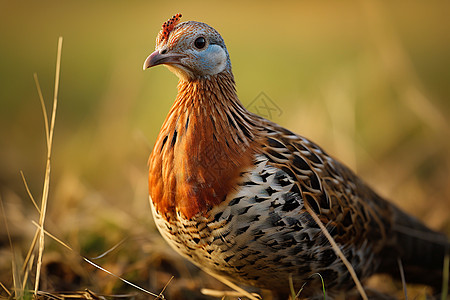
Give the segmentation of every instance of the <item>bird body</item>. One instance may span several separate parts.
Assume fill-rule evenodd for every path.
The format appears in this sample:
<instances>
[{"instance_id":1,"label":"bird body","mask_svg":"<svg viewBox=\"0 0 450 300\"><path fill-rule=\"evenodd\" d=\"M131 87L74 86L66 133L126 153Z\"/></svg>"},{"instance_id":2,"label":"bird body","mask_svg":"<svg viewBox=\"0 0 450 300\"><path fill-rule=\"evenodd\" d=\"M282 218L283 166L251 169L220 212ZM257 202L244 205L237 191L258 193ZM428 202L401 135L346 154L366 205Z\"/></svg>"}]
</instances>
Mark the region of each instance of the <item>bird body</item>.
<instances>
[{"instance_id":1,"label":"bird body","mask_svg":"<svg viewBox=\"0 0 450 300\"><path fill-rule=\"evenodd\" d=\"M176 251L209 272L243 284L269 289L281 295L289 293L289 278L293 280L294 286L299 287L315 273L321 274L330 293L348 290L354 286L347 268L336 254L320 228L307 210L308 207L316 213L362 280L377 272L396 273L397 256L405 260L405 269L411 271L411 281L422 281L416 270L433 272L439 276L448 241L446 237L432 231L379 196L349 169L311 141L246 110L237 97L229 56L221 35L207 24L192 21L179 23L181 15L177 15L165 23L157 38L156 51L147 58L143 69L164 63L180 78L177 97L162 127L149 160L149 191L152 210L156 224L162 235ZM427 251L416 251L406 248L420 246L422 241L403 229L408 228L433 235L435 242L428 242ZM321 288L311 281L309 294L320 293ZM421 260L410 253L425 255Z\"/></svg>"}]
</instances>

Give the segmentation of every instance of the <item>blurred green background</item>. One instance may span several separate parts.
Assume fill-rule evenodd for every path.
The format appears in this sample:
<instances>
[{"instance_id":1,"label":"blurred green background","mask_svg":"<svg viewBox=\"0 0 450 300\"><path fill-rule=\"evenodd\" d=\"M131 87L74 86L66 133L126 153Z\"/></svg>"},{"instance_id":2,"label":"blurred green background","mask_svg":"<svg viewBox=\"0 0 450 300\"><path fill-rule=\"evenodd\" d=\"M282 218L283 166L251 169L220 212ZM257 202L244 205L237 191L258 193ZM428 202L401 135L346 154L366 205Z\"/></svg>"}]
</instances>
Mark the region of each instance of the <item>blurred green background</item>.
<instances>
[{"instance_id":1,"label":"blurred green background","mask_svg":"<svg viewBox=\"0 0 450 300\"><path fill-rule=\"evenodd\" d=\"M37 72L49 112L52 100L58 35L63 37L61 78L52 161L51 185L46 228L83 253L100 254L125 236L146 236L154 233L147 197L147 159L162 123L176 95L177 78L162 66L142 72L143 61L153 51L155 38L163 22L176 13L183 13L183 20L196 20L210 24L222 34L230 54L240 99L247 106L263 91L282 111L282 115L272 117L274 121L320 144L331 154L350 166L381 194L417 216L434 228L450 232L450 36L449 1L234 1L8 1L0 0L0 192L10 229L19 252L26 251L35 229L31 222L39 217L27 195L19 171L23 171L34 197L40 199L44 174L46 149L44 123L32 73ZM4 247L9 245L2 221L0 228L0 241ZM0 265L10 268L10 255L4 255ZM54 251L62 251L56 244Z\"/></svg>"}]
</instances>

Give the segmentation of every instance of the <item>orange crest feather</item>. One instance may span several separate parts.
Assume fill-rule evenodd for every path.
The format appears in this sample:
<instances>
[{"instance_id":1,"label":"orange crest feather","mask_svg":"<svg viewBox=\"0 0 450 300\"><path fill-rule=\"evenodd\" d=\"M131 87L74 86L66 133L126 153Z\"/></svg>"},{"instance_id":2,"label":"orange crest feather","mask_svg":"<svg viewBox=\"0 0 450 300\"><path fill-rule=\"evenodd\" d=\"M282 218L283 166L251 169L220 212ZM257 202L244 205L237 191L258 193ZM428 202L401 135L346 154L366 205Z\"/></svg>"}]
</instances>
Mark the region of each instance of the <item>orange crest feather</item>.
<instances>
[{"instance_id":1,"label":"orange crest feather","mask_svg":"<svg viewBox=\"0 0 450 300\"><path fill-rule=\"evenodd\" d=\"M182 14L177 14L175 15L167 21L163 23L162 28L158 36L158 42L160 43L165 40L167 40L170 33L173 29L179 22L182 16Z\"/></svg>"}]
</instances>

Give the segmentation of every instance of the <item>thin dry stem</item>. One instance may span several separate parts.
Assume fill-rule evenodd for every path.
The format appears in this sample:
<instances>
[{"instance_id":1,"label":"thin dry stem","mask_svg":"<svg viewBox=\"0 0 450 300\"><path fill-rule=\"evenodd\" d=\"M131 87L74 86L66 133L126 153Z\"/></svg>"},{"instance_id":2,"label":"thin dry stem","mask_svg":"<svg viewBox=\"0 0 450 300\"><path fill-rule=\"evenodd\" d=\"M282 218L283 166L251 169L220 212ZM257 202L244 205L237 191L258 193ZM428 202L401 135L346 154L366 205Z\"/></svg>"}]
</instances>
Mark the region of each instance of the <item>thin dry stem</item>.
<instances>
[{"instance_id":1,"label":"thin dry stem","mask_svg":"<svg viewBox=\"0 0 450 300\"><path fill-rule=\"evenodd\" d=\"M309 206L310 205L305 205L306 209L308 212L313 218L317 224L318 224L326 238L327 238L336 254L339 256L346 267L355 283L358 290L363 300L368 300L368 298L360 281L357 276L355 271L350 263L342 252L339 247L336 243L333 238L325 227L322 222L317 215Z\"/></svg>"},{"instance_id":2,"label":"thin dry stem","mask_svg":"<svg viewBox=\"0 0 450 300\"><path fill-rule=\"evenodd\" d=\"M94 263L88 259L82 256L83 260L92 265L98 269L114 277L131 286L141 291L157 298L161 298L161 296L146 290L143 288L127 280L122 278L119 276L100 266Z\"/></svg>"},{"instance_id":3,"label":"thin dry stem","mask_svg":"<svg viewBox=\"0 0 450 300\"><path fill-rule=\"evenodd\" d=\"M44 120L45 131L46 137L47 149L49 146L49 128L47 112L46 110L45 103L42 92L39 82L37 73L35 73L33 74L35 82L35 83L38 93L42 111L43 116Z\"/></svg>"},{"instance_id":4,"label":"thin dry stem","mask_svg":"<svg viewBox=\"0 0 450 300\"><path fill-rule=\"evenodd\" d=\"M46 214L48 198L50 181L51 161L51 157L52 143L55 123L56 115L57 101L59 86L60 69L61 63L62 46L63 38L59 37L58 41L57 60L56 65L55 84L54 91L53 106L50 127L49 126L47 145L47 159L44 183L42 196L41 207L39 222L39 248L37 262L36 277L35 281L34 294L37 295L39 284L40 275L42 264L42 260L44 248L44 226Z\"/></svg>"},{"instance_id":5,"label":"thin dry stem","mask_svg":"<svg viewBox=\"0 0 450 300\"><path fill-rule=\"evenodd\" d=\"M40 215L40 209L35 200L29 188L26 180L22 171L20 171L21 176L25 186L27 192L30 199L37 210Z\"/></svg>"},{"instance_id":6,"label":"thin dry stem","mask_svg":"<svg viewBox=\"0 0 450 300\"><path fill-rule=\"evenodd\" d=\"M403 265L401 260L399 256L397 259L397 261L401 277L401 280L404 293L405 300L409 299L408 298L407 295L407 289L405 277Z\"/></svg>"},{"instance_id":7,"label":"thin dry stem","mask_svg":"<svg viewBox=\"0 0 450 300\"><path fill-rule=\"evenodd\" d=\"M260 300L261 298L260 296L256 297L255 296L244 289L233 283L227 279L223 277L213 273L208 272L205 270L206 272L223 283L236 291L242 295L252 300Z\"/></svg>"},{"instance_id":8,"label":"thin dry stem","mask_svg":"<svg viewBox=\"0 0 450 300\"><path fill-rule=\"evenodd\" d=\"M8 294L8 298L9 297L11 296L11 292L5 287L3 283L0 282L0 287L2 287L4 291Z\"/></svg>"},{"instance_id":9,"label":"thin dry stem","mask_svg":"<svg viewBox=\"0 0 450 300\"><path fill-rule=\"evenodd\" d=\"M58 51L57 55L56 72L55 80L54 93L53 105L52 118L50 128L49 137L49 141L50 146L52 144L54 127L56 117L57 99L59 88L60 71L61 61L62 46L63 38L60 36L58 40ZM49 157L51 152L51 147L49 147Z\"/></svg>"},{"instance_id":10,"label":"thin dry stem","mask_svg":"<svg viewBox=\"0 0 450 300\"><path fill-rule=\"evenodd\" d=\"M104 257L116 249L124 243L127 239L128 238L124 238L118 243L103 253L95 257L89 258L92 260L94 260L99 259Z\"/></svg>"},{"instance_id":11,"label":"thin dry stem","mask_svg":"<svg viewBox=\"0 0 450 300\"><path fill-rule=\"evenodd\" d=\"M71 251L75 251L73 249L61 240L55 236L44 229L43 228L43 232L51 238L53 239L69 250ZM33 221L32 222L33 226L34 224L40 231L40 226L37 222Z\"/></svg>"},{"instance_id":12,"label":"thin dry stem","mask_svg":"<svg viewBox=\"0 0 450 300\"><path fill-rule=\"evenodd\" d=\"M174 276L172 276L164 286L160 293L156 299L164 299L164 295L163 294L164 292L171 282L173 280Z\"/></svg>"},{"instance_id":13,"label":"thin dry stem","mask_svg":"<svg viewBox=\"0 0 450 300\"><path fill-rule=\"evenodd\" d=\"M34 250L36 245L39 234L39 230L36 230L36 231L30 246L26 257L24 261L24 263L22 267L22 274L26 271L27 267L28 266Z\"/></svg>"},{"instance_id":14,"label":"thin dry stem","mask_svg":"<svg viewBox=\"0 0 450 300\"><path fill-rule=\"evenodd\" d=\"M202 290L201 288L201 293L204 295L210 296L218 298L229 297L238 298L242 296L243 295L239 292L235 291L223 291L211 289L203 288ZM255 293L251 293L256 297L259 297L259 295Z\"/></svg>"}]
</instances>

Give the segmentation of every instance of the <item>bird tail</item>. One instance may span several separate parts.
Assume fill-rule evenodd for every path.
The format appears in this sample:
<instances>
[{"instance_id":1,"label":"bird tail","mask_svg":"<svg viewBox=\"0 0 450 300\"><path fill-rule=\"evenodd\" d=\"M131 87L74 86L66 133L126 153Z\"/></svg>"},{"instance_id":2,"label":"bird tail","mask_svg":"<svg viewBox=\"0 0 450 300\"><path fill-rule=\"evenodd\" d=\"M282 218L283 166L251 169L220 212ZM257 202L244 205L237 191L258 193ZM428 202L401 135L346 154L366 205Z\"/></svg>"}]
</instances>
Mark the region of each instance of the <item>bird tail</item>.
<instances>
[{"instance_id":1,"label":"bird tail","mask_svg":"<svg viewBox=\"0 0 450 300\"><path fill-rule=\"evenodd\" d=\"M430 229L417 219L405 213L396 207L394 207L394 222L393 226L394 244L384 255L386 259L379 268L380 272L390 274L397 278L401 276L399 262L400 261L403 267L405 278L407 283L414 283L425 284L434 287L438 292L442 287L442 283L444 263L445 256L450 254L450 243L448 238L443 234Z\"/></svg>"}]
</instances>

